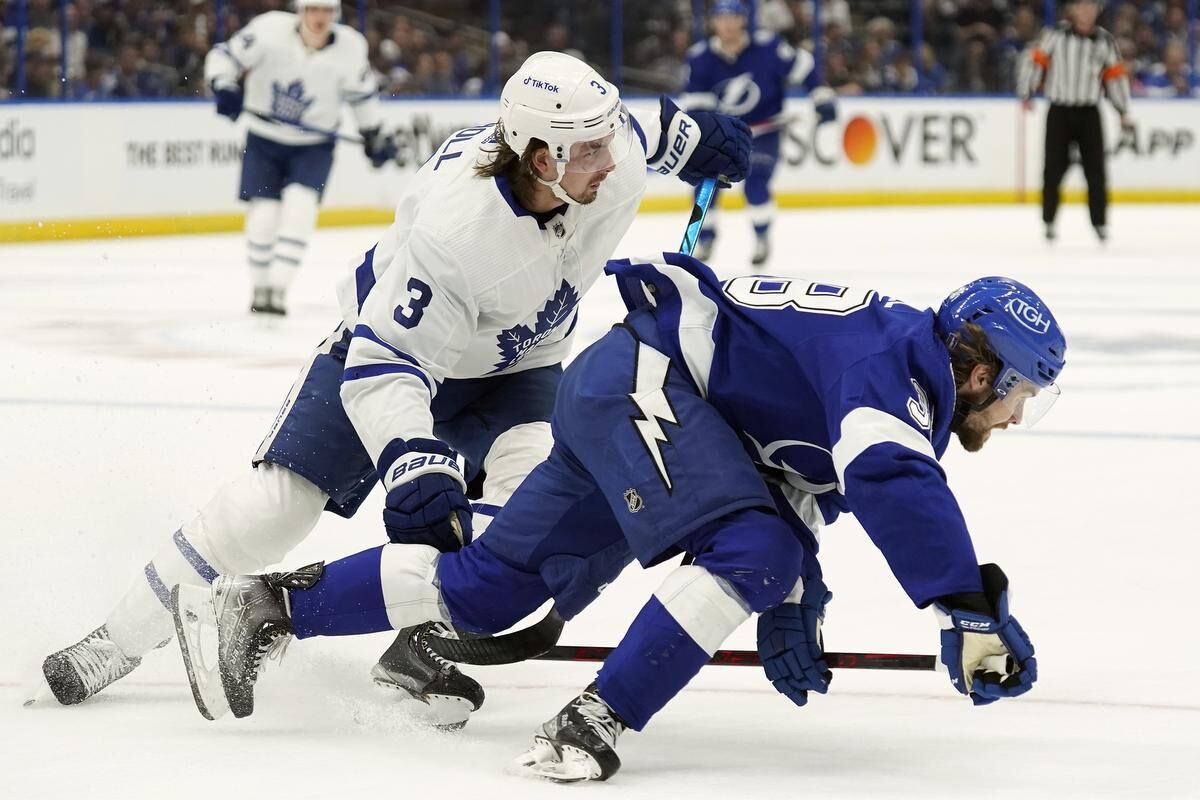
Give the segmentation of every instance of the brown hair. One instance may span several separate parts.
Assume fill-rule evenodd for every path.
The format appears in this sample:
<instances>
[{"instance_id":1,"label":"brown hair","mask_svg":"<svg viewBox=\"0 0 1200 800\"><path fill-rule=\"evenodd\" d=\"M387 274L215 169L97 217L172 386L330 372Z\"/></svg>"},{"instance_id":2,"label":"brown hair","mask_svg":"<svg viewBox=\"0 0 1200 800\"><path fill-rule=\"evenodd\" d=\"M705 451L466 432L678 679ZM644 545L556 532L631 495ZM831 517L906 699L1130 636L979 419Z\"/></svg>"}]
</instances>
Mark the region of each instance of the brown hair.
<instances>
[{"instance_id":1,"label":"brown hair","mask_svg":"<svg viewBox=\"0 0 1200 800\"><path fill-rule=\"evenodd\" d=\"M532 137L523 154L519 155L505 141L501 122L497 122L495 134L496 142L494 148L483 151L493 156L489 160L476 163L474 169L476 175L485 178L503 177L508 181L517 200L523 205L531 204L537 185L537 176L532 164L533 155L540 149L548 147L547 142Z\"/></svg>"},{"instance_id":2,"label":"brown hair","mask_svg":"<svg viewBox=\"0 0 1200 800\"><path fill-rule=\"evenodd\" d=\"M961 333L953 340L950 348L951 364L956 387L960 387L966 382L975 366L982 364L991 368L993 381L999 375L1002 363L988 344L983 330L977 323L965 322L961 328Z\"/></svg>"}]
</instances>

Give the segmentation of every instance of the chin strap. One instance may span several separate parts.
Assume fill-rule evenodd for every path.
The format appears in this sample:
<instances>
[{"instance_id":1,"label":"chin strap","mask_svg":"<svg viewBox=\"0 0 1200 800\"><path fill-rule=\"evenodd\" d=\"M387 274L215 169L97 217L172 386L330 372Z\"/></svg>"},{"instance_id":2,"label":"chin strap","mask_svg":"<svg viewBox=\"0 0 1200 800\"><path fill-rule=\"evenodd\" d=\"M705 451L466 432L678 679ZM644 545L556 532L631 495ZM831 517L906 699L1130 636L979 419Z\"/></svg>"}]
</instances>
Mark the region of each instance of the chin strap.
<instances>
[{"instance_id":1,"label":"chin strap","mask_svg":"<svg viewBox=\"0 0 1200 800\"><path fill-rule=\"evenodd\" d=\"M988 398L978 403L973 403L965 399L960 397L956 399L950 429L951 433L958 433L970 412L975 411L981 412L989 407L997 400L999 399L999 395L993 390Z\"/></svg>"},{"instance_id":2,"label":"chin strap","mask_svg":"<svg viewBox=\"0 0 1200 800\"><path fill-rule=\"evenodd\" d=\"M583 205L580 202L573 198L561 187L560 182L563 176L563 164L555 160L556 178L552 181L545 180L535 173L534 174L535 179L543 185L549 188L556 198L570 205L575 206Z\"/></svg>"}]
</instances>

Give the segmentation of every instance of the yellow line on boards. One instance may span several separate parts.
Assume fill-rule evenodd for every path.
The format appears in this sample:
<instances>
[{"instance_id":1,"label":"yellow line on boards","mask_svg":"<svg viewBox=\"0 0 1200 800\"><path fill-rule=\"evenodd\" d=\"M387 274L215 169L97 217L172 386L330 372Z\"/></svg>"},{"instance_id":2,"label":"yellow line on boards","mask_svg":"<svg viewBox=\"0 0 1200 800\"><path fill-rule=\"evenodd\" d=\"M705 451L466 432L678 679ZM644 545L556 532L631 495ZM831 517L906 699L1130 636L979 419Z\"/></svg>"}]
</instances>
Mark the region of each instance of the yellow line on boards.
<instances>
[{"instance_id":1,"label":"yellow line on boards","mask_svg":"<svg viewBox=\"0 0 1200 800\"><path fill-rule=\"evenodd\" d=\"M0 222L0 243L176 235L238 231L244 226L244 215L237 213L220 214L128 217L9 222ZM782 192L775 196L777 207L790 208L1036 203L1040 203L1040 191L1027 191L1023 200L1014 190L921 190L877 192ZM319 211L318 226L327 227L388 224L393 216L393 210L380 208L334 208ZM1114 203L1200 203L1200 190L1178 189L1114 189L1110 196ZM644 196L639 210L646 213L688 211L693 201L687 195ZM739 209L746 205L740 190L721 193L720 208ZM1078 203L1086 201L1085 191L1071 190L1063 193L1063 202Z\"/></svg>"}]
</instances>

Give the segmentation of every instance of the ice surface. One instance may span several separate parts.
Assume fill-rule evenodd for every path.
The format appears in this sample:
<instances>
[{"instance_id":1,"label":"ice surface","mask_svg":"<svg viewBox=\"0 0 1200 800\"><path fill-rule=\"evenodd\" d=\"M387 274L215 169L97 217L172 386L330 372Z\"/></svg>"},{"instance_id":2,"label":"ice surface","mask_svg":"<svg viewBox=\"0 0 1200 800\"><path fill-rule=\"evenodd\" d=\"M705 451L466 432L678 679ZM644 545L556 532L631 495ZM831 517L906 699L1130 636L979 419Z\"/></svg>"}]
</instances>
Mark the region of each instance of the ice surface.
<instances>
[{"instance_id":1,"label":"ice surface","mask_svg":"<svg viewBox=\"0 0 1200 800\"><path fill-rule=\"evenodd\" d=\"M1200 232L1194 207L1115 207L1110 244L1099 246L1076 205L1063 209L1059 243L1046 246L1032 206L782 212L770 272L876 288L915 304L935 304L951 289L979 275L1006 274L1027 281L1047 299L1069 335L1063 398L1036 430L1001 433L977 456L952 447L945 462L983 560L998 561L1014 583L1014 608L1037 646L1042 680L1027 697L978 710L956 695L943 675L839 672L831 694L796 710L752 668L709 668L644 731L621 739L622 771L603 790L634 798L711 797L1200 797L1200 649L1195 632L1200 454ZM22 683L45 655L91 631L175 527L251 456L306 355L338 321L331 284L374 239L374 229L321 230L292 294L293 315L272 325L249 319L240 236L223 235L0 247L0 488L6 556L0 564L6 636L0 650L0 793L6 798L272 797L555 796L578 790L509 777L503 766L527 745L531 730L584 687L595 670L587 665L537 663L474 670L489 692L487 704L460 735L435 734L420 724L419 708L371 686L366 673L390 637L302 641L263 678L254 718L207 723L194 710L175 645L149 655L142 668L84 706L22 708ZM825 534L823 560L834 597L825 631L830 649L934 652L937 637L931 615L912 609L857 524L844 519ZM612 645L664 573L633 570L565 630L563 642ZM378 492L353 521L327 517L287 564L337 557L381 541ZM636 255L677 246L685 215L655 215L640 218L617 254ZM723 275L749 271L750 222L731 212L712 262ZM584 301L578 341L587 343L620 317L617 296L605 280ZM726 646L753 646L748 624Z\"/></svg>"}]
</instances>

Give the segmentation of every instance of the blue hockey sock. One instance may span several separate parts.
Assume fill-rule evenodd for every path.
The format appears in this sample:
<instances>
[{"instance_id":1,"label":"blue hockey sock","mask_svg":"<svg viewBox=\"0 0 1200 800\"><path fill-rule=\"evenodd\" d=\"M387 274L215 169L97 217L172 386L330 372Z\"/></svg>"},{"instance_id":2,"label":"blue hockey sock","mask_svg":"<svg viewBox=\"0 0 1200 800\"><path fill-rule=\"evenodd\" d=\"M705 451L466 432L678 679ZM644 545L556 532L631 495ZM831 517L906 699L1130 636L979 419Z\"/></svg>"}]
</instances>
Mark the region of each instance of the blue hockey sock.
<instances>
[{"instance_id":1,"label":"blue hockey sock","mask_svg":"<svg viewBox=\"0 0 1200 800\"><path fill-rule=\"evenodd\" d=\"M667 704L700 670L711 657L687 633L656 597L652 597L639 613L624 638L606 660L597 677L597 688L604 701L634 730L642 730L652 716Z\"/></svg>"},{"instance_id":2,"label":"blue hockey sock","mask_svg":"<svg viewBox=\"0 0 1200 800\"><path fill-rule=\"evenodd\" d=\"M289 590L292 626L298 639L319 636L351 635L383 631L392 629L386 609L380 566L383 547L376 547L327 564L319 581L311 588Z\"/></svg>"}]
</instances>

